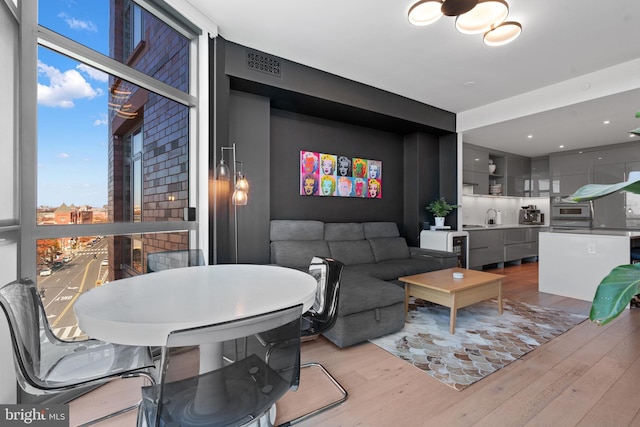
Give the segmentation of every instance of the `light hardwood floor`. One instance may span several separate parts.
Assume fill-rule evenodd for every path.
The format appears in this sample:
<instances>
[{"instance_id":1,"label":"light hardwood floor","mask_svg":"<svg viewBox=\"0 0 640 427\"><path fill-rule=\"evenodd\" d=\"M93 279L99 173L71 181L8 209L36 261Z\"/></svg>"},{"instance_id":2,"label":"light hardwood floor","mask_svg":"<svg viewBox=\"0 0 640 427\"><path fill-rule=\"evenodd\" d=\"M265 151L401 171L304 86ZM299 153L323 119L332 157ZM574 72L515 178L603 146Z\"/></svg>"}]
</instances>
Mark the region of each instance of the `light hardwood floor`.
<instances>
[{"instance_id":1,"label":"light hardwood floor","mask_svg":"<svg viewBox=\"0 0 640 427\"><path fill-rule=\"evenodd\" d=\"M640 426L640 309L628 310L612 323L601 328L587 321L459 393L372 344L366 343L341 350L322 337L302 344L302 361L316 361L323 364L349 392L349 399L339 406L299 424L303 426L535 426ZM504 297L579 313L588 313L590 303L537 292L537 263L527 263L489 271L507 275L504 281ZM313 395L323 394L309 380L306 384L302 376L303 387L297 392L287 394L279 404L279 422L294 410L313 404ZM72 417L79 420L93 412L90 404L80 401L71 406ZM100 424L104 426L135 426L135 417L131 414ZM109 405L118 403L120 392L98 391L104 397L94 399Z\"/></svg>"}]
</instances>

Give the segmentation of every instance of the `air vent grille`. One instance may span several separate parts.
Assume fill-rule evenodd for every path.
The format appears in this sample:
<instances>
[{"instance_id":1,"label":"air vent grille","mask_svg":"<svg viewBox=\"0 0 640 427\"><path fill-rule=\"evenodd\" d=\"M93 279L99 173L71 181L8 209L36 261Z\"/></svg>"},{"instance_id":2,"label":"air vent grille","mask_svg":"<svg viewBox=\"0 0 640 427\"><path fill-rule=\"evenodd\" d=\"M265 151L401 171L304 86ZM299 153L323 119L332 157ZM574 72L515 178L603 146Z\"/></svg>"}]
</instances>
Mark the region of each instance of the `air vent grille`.
<instances>
[{"instance_id":1,"label":"air vent grille","mask_svg":"<svg viewBox=\"0 0 640 427\"><path fill-rule=\"evenodd\" d=\"M273 76L280 77L281 75L281 65L278 59L255 52L247 52L247 64L248 68L254 70L268 74Z\"/></svg>"}]
</instances>

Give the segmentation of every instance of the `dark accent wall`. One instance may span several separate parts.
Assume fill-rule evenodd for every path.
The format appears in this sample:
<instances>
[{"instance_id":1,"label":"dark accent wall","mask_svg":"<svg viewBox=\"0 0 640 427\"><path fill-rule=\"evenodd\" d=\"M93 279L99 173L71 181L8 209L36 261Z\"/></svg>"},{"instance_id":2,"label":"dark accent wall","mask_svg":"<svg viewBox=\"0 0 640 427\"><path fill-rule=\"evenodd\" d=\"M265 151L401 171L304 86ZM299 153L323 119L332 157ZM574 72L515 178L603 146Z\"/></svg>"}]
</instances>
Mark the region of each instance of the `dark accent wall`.
<instances>
[{"instance_id":1,"label":"dark accent wall","mask_svg":"<svg viewBox=\"0 0 640 427\"><path fill-rule=\"evenodd\" d=\"M332 222L388 221L402 222L403 201L402 192L397 190L403 187L402 136L391 133L285 111L273 109L271 119L271 180L272 194L270 208L272 219L313 219ZM299 155L301 150L305 150L378 160L382 160L382 199L373 199L311 196L300 196L300 171Z\"/></svg>"},{"instance_id":2,"label":"dark accent wall","mask_svg":"<svg viewBox=\"0 0 640 427\"><path fill-rule=\"evenodd\" d=\"M281 68L279 77L260 72L247 67L246 56L251 49L218 38L212 41L215 64L211 65L214 86L211 100L214 112L212 118L212 165L222 148L236 142L238 160L242 160L244 169L251 185L248 205L238 209L238 262L269 263L269 225L271 219L314 219L331 222L394 221L411 245L418 245L419 226L428 218L424 208L429 201L441 195L456 201L456 151L455 114L368 86L279 58ZM383 199L299 196L299 154L302 149L379 160L383 162ZM234 218L225 207L223 201L212 199L211 211L213 216L212 262L234 262Z\"/></svg>"}]
</instances>

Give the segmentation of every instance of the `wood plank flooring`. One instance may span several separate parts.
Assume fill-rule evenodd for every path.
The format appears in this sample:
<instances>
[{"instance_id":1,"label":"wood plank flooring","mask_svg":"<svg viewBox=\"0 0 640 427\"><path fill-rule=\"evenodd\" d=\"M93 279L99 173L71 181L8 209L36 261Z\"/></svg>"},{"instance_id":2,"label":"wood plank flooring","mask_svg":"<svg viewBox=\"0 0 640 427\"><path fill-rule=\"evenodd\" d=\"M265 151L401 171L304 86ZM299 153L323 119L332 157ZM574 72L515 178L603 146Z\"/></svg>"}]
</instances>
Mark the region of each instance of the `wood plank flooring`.
<instances>
[{"instance_id":1,"label":"wood plank flooring","mask_svg":"<svg viewBox=\"0 0 640 427\"><path fill-rule=\"evenodd\" d=\"M350 393L345 403L299 424L303 426L489 426L581 426L640 426L640 309L627 311L609 325L599 327L587 321L459 393L372 344L366 343L341 350L323 337L302 344L302 361L314 361L322 363ZM503 283L504 297L576 313L588 313L590 304L586 302L537 292L538 274L537 263L524 263L488 271L506 275ZM292 413L313 405L315 394L324 394L323 387L310 379L306 384L303 370L303 386L296 392L289 392L279 403L278 422L284 421ZM94 412L86 399L92 398L115 407L120 404L117 392L99 390L71 404L72 419L80 420ZM99 424L103 426L135 426L135 417L127 415ZM118 381L119 386L131 389L131 383Z\"/></svg>"}]
</instances>

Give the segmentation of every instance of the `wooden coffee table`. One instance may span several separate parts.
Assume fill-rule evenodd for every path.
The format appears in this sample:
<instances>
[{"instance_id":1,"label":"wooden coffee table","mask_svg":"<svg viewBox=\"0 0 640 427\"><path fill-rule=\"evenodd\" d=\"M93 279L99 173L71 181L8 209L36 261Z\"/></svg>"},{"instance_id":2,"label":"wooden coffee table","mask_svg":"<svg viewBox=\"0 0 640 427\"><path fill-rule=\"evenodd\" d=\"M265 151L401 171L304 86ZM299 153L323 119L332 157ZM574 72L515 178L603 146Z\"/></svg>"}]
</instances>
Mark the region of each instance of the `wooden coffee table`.
<instances>
[{"instance_id":1,"label":"wooden coffee table","mask_svg":"<svg viewBox=\"0 0 640 427\"><path fill-rule=\"evenodd\" d=\"M487 299L498 298L498 312L502 315L502 281L503 275L496 274L460 268L452 268L398 278L405 283L405 314L408 310L409 297L412 296L442 305L450 308L450 334L455 333L455 326L457 309L468 306ZM465 277L457 279L452 276L454 272L462 273Z\"/></svg>"}]
</instances>

